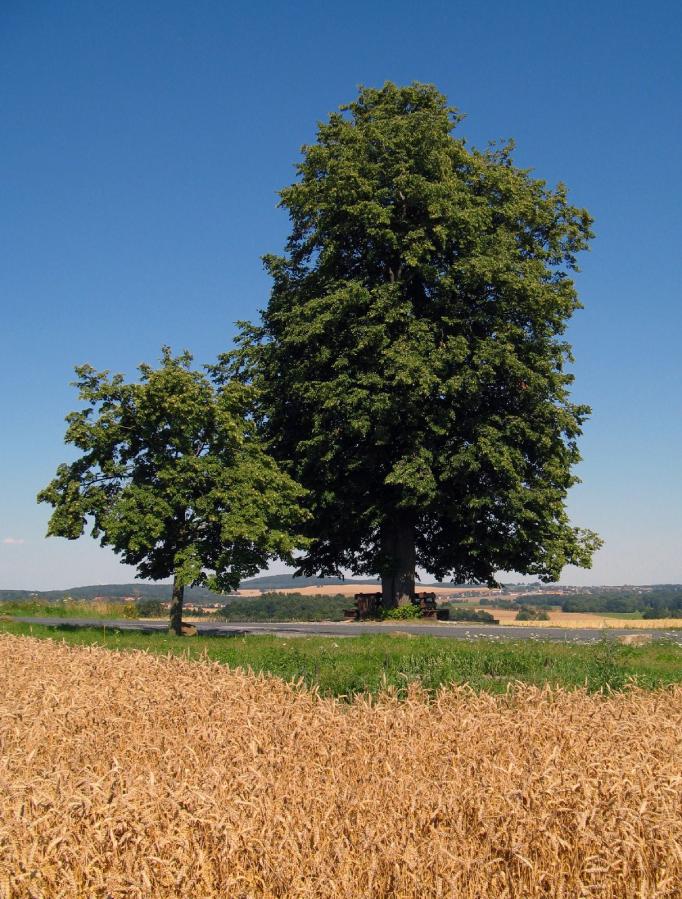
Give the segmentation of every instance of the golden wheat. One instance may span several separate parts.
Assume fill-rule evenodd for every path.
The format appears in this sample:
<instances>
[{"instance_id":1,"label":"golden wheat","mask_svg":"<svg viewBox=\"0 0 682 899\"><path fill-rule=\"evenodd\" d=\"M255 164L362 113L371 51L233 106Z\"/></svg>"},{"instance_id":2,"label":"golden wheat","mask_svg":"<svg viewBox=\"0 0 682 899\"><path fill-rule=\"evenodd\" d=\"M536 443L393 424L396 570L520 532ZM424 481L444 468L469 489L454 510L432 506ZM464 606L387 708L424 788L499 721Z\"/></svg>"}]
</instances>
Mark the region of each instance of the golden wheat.
<instances>
[{"instance_id":1,"label":"golden wheat","mask_svg":"<svg viewBox=\"0 0 682 899\"><path fill-rule=\"evenodd\" d=\"M268 677L229 670L217 664L136 653L122 654L6 635L0 637L0 741L0 897L10 897L155 897L228 897L453 897L457 899L617 897L645 899L682 896L682 688L601 696L519 687L500 699L459 688L443 689L432 702L415 686L406 702L391 695L342 703Z\"/></svg>"},{"instance_id":2,"label":"golden wheat","mask_svg":"<svg viewBox=\"0 0 682 899\"><path fill-rule=\"evenodd\" d=\"M549 620L541 621L534 620L528 621L516 621L517 611L512 609L489 609L490 613L503 625L524 626L533 628L540 627L584 628L604 630L616 628L639 629L677 629L682 628L682 619L676 618L652 619L633 619L609 617L597 613L579 612L564 612L560 610L552 610L547 612Z\"/></svg>"}]
</instances>

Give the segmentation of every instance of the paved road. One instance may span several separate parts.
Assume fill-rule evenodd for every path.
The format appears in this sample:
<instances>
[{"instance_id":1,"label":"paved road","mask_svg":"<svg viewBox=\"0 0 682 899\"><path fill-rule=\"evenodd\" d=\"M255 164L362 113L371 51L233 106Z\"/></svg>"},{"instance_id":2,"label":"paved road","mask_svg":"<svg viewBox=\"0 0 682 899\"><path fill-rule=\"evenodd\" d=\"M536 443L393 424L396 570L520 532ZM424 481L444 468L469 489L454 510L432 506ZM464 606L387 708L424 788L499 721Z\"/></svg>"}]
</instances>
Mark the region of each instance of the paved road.
<instances>
[{"instance_id":1,"label":"paved road","mask_svg":"<svg viewBox=\"0 0 682 899\"><path fill-rule=\"evenodd\" d=\"M682 646L682 630L608 628L606 632L595 629L577 628L543 628L468 624L461 623L419 624L400 622L394 624L366 623L300 623L234 622L227 624L212 622L193 622L200 634L226 636L250 634L303 635L319 635L340 637L397 632L430 636L471 640L478 639L491 639L544 640L564 642L592 643L601 639L605 632L611 637L633 634L653 633L656 638L672 639ZM40 617L14 617L15 621L48 625L64 625L85 627L102 626L126 630L148 632L165 631L168 624L164 621L149 621Z\"/></svg>"}]
</instances>

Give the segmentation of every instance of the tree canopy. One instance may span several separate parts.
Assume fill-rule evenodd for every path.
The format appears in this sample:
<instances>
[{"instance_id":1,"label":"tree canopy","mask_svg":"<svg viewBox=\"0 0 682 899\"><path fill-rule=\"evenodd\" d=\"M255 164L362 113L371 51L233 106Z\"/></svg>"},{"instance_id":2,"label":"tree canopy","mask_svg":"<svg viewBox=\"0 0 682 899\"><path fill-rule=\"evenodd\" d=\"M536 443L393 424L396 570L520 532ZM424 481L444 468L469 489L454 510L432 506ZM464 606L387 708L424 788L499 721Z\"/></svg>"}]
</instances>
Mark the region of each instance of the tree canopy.
<instances>
[{"instance_id":1,"label":"tree canopy","mask_svg":"<svg viewBox=\"0 0 682 899\"><path fill-rule=\"evenodd\" d=\"M37 498L54 506L47 534L78 539L90 522L91 534L119 554L125 563L137 566L139 576L153 580L174 577L174 603L171 614L174 629L180 629L184 585L205 585L219 592L236 588L242 578L255 574L275 557L291 562L294 549L305 544L299 529L306 514L298 506L302 491L265 451L248 414L250 388L232 381L216 386L206 374L192 370L190 353L173 356L166 346L158 369L141 364L139 382L127 383L122 375L98 372L88 365L78 366L76 386L86 408L68 414L65 440L82 452L76 460L59 466L56 476Z\"/></svg>"},{"instance_id":2,"label":"tree canopy","mask_svg":"<svg viewBox=\"0 0 682 899\"><path fill-rule=\"evenodd\" d=\"M569 318L580 305L571 275L592 234L590 214L569 204L565 186L551 187L514 164L512 143L474 150L455 134L461 117L432 85L400 87L387 82L382 89L362 88L357 99L319 125L315 143L304 147L296 182L281 191L281 204L290 214L291 230L284 254L265 257L274 284L259 325L243 324L238 350L222 357L222 376L234 374L257 389L259 427L272 453L307 490L309 548L298 564L303 574L381 574L388 606L413 593L416 564L440 578L494 583L496 570L514 570L552 582L567 563L587 567L600 538L570 524L565 507L566 492L578 480L571 469L580 459L577 441L590 408L569 401L571 349L562 336Z\"/></svg>"}]
</instances>

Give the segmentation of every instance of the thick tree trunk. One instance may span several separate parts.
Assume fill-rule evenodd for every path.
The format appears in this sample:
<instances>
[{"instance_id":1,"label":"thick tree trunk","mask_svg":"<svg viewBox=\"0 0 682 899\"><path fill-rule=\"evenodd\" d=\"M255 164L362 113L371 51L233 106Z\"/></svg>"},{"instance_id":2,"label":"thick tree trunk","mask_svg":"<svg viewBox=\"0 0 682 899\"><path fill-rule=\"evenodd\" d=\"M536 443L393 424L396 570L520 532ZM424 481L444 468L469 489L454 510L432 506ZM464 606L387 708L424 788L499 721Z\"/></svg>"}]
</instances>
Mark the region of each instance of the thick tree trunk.
<instances>
[{"instance_id":1,"label":"thick tree trunk","mask_svg":"<svg viewBox=\"0 0 682 899\"><path fill-rule=\"evenodd\" d=\"M172 598L170 608L170 630L180 637L182 634L182 618L184 594L184 585L179 583L177 575L175 575L173 585Z\"/></svg>"},{"instance_id":2,"label":"thick tree trunk","mask_svg":"<svg viewBox=\"0 0 682 899\"><path fill-rule=\"evenodd\" d=\"M413 517L405 513L398 513L382 529L382 553L384 568L381 573L382 591L382 603L385 610L409 604L415 593L415 573L416 563L415 526Z\"/></svg>"}]
</instances>

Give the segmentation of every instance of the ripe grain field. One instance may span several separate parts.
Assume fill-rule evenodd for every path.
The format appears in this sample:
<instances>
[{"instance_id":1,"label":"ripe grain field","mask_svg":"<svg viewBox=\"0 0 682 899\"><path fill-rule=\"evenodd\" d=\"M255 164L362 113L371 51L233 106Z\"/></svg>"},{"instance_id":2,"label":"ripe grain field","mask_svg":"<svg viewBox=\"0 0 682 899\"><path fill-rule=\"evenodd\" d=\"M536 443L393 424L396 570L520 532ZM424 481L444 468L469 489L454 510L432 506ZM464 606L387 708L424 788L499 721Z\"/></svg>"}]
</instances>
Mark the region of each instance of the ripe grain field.
<instances>
[{"instance_id":1,"label":"ripe grain field","mask_svg":"<svg viewBox=\"0 0 682 899\"><path fill-rule=\"evenodd\" d=\"M442 689L431 699L414 685L404 701L389 692L343 703L273 677L232 670L215 663L1 635L0 674L5 687L0 698L0 897L231 897L433 897L527 899L536 897L657 899L682 896L682 687L649 692L637 689L606 695L523 686L498 697L460 687Z\"/></svg>"}]
</instances>

